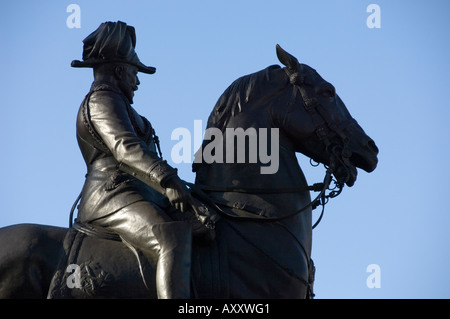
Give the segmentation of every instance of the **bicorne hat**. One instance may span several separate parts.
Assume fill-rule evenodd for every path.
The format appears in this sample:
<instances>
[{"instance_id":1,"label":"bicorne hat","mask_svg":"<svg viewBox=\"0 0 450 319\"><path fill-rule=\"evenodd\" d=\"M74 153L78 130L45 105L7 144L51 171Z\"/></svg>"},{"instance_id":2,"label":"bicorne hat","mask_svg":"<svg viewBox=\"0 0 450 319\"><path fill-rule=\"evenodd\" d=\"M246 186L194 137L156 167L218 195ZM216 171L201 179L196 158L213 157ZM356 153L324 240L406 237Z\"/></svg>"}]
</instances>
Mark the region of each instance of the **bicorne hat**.
<instances>
[{"instance_id":1,"label":"bicorne hat","mask_svg":"<svg viewBox=\"0 0 450 319\"><path fill-rule=\"evenodd\" d=\"M135 51L136 41L136 36L134 27L130 26L123 22L120 21L116 22L106 22L101 24L97 30L92 33L83 40L83 61L76 60L72 61L71 66L83 68L84 67L91 68L98 64L114 62L126 63L136 66L140 72L151 74L156 73L156 68L142 64Z\"/></svg>"}]
</instances>

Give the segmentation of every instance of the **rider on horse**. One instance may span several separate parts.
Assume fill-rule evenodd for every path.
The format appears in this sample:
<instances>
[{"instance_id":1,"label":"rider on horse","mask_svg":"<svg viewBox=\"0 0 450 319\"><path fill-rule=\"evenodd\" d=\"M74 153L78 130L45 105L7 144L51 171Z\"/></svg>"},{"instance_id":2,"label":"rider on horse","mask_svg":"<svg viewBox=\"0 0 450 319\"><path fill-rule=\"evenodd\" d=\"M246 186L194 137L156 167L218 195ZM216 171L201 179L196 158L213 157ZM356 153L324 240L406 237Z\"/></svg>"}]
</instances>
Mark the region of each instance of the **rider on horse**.
<instances>
[{"instance_id":1,"label":"rider on horse","mask_svg":"<svg viewBox=\"0 0 450 319\"><path fill-rule=\"evenodd\" d=\"M88 170L82 193L76 222L104 228L119 235L124 242L142 251L149 259L153 258L157 265L157 292L159 298L190 298L191 239L192 235L191 225L184 221L174 221L168 213L178 210L186 213L193 204L193 199L188 189L177 174L177 170L168 165L157 152L158 141L150 122L144 117L139 115L132 106L134 93L140 83L136 73L141 72L149 74L155 73L155 68L146 66L140 62L135 52L136 38L134 28L122 22L105 22L84 40L83 61L72 61L72 67L93 67L94 81L89 92L81 104L77 119L77 140Z\"/></svg>"}]
</instances>

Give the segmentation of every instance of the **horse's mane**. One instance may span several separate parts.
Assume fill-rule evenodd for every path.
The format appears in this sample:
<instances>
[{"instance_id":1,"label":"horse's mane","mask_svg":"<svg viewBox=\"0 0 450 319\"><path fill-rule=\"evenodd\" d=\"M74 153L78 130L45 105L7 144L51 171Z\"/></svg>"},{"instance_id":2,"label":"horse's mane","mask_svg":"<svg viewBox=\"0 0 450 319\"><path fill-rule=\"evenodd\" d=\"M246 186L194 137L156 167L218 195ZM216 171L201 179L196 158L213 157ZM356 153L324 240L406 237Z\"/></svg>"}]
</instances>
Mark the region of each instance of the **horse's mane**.
<instances>
[{"instance_id":1,"label":"horse's mane","mask_svg":"<svg viewBox=\"0 0 450 319\"><path fill-rule=\"evenodd\" d=\"M273 70L280 69L280 65L272 65L262 70L239 78L232 83L223 93L216 104L208 120L208 127L213 126L223 130L229 118L242 111L249 102L259 94L263 94L264 90L263 84L269 82L271 79Z\"/></svg>"}]
</instances>

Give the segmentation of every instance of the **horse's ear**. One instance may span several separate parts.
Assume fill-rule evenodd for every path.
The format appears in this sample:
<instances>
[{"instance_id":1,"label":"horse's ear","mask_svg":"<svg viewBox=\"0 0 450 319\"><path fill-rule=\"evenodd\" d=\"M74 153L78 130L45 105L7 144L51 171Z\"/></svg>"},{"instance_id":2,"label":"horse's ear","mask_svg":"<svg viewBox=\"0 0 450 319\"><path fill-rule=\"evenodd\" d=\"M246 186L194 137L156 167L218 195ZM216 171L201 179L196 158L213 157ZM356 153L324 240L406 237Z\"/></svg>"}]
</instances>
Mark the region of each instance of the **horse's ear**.
<instances>
[{"instance_id":1,"label":"horse's ear","mask_svg":"<svg viewBox=\"0 0 450 319\"><path fill-rule=\"evenodd\" d=\"M281 47L278 43L276 46L276 50L277 56L280 62L287 67L290 73L295 73L299 72L300 68L299 63L296 57L293 56L287 52L283 49Z\"/></svg>"}]
</instances>

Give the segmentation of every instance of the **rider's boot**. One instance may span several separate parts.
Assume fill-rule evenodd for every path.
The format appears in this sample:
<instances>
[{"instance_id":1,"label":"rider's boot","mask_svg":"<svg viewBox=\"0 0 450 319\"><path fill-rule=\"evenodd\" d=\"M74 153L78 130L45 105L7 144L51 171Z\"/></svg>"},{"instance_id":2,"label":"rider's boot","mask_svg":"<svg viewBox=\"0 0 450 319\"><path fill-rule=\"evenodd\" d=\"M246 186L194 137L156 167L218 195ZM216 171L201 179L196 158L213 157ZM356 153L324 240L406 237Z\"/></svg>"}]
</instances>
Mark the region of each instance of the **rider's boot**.
<instances>
[{"instance_id":1,"label":"rider's boot","mask_svg":"<svg viewBox=\"0 0 450 319\"><path fill-rule=\"evenodd\" d=\"M158 299L177 299L190 298L190 282L191 262L192 234L191 225L185 222L178 221L155 224L152 228L154 234L160 246L160 251L157 264L156 283Z\"/></svg>"}]
</instances>

